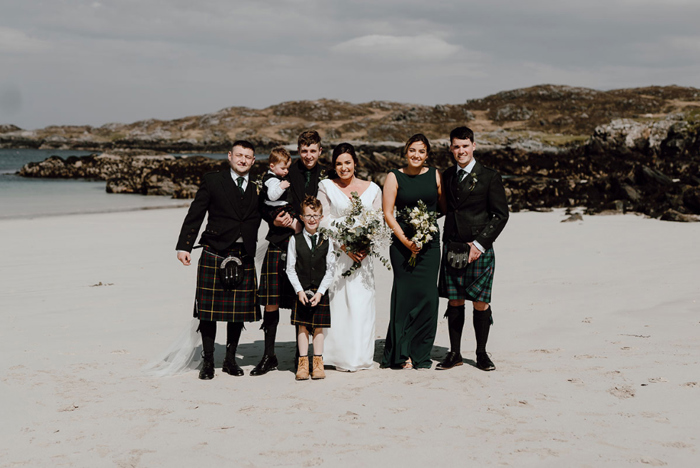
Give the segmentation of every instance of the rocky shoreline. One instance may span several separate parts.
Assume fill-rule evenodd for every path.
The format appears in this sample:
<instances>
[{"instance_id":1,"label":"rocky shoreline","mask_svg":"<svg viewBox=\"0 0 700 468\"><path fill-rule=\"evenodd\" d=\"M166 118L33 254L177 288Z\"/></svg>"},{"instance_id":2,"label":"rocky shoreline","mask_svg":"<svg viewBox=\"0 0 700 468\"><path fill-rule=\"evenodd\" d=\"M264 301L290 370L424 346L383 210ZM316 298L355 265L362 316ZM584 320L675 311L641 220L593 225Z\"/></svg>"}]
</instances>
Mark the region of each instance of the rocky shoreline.
<instances>
[{"instance_id":1,"label":"rocky shoreline","mask_svg":"<svg viewBox=\"0 0 700 468\"><path fill-rule=\"evenodd\" d=\"M467 123L476 133L478 159L503 173L511 210L545 210L557 207L585 207L590 214L608 211L641 213L658 218L679 221L697 221L700 215L700 89L671 86L601 91L566 86L542 85L499 93L462 104L428 106L378 101L360 104L331 100L285 102L262 110L234 106L211 114L166 121L148 120L127 124L108 124L101 126L57 126L29 131L10 125L0 125L0 147L74 149L96 151L92 156L63 159L55 157L23 167L19 174L26 177L84 178L106 180L108 192L159 195L187 198L194 196L202 174L225 166L225 162L203 156L177 157L166 153L225 153L231 141L244 138L252 142L260 155L277 145L291 145L302 130L315 128L322 135L327 157L335 145L346 140L355 144L361 160L359 175L382 184L388 170L404 165L399 153L404 140L413 133L424 133L435 146L430 164L444 170L452 163L445 138L453 127ZM255 178L265 171L265 164L254 165Z\"/></svg>"},{"instance_id":2,"label":"rocky shoreline","mask_svg":"<svg viewBox=\"0 0 700 468\"><path fill-rule=\"evenodd\" d=\"M592 136L582 144L566 148L546 147L528 144L522 140L503 144L486 144L478 147L477 156L485 165L495 168L503 174L511 211L546 210L558 207L585 207L588 214L610 211L642 213L651 217L675 221L700 221L700 127L678 117L672 116L662 121L644 123L627 119L615 121L596 128ZM24 177L78 178L106 180L108 193L134 193L148 195L167 195L176 198L193 198L204 172L226 168L226 161L202 156L178 157L167 154L150 154L133 150L125 152L107 153L63 159L54 155L43 162L27 164L18 174ZM358 175L383 185L386 174L390 169L404 166L399 145L356 143L360 161ZM453 163L445 142L438 142L429 162L443 171ZM265 171L266 165L263 159L254 166L253 177L257 178Z\"/></svg>"}]
</instances>

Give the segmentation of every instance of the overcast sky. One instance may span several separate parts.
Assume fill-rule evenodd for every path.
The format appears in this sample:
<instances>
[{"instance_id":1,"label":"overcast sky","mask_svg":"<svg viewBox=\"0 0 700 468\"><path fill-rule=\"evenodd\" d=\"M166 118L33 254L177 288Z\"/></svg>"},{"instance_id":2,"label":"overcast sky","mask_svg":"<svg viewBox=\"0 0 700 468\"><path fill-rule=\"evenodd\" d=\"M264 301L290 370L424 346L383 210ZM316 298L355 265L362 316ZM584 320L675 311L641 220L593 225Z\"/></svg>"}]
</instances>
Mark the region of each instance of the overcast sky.
<instances>
[{"instance_id":1,"label":"overcast sky","mask_svg":"<svg viewBox=\"0 0 700 468\"><path fill-rule=\"evenodd\" d=\"M511 0L507 1L435 0L317 0L0 0L0 123L11 123L30 129L55 124L102 124L110 122L130 122L150 118L168 119L211 112L230 106L264 107L289 100L333 98L357 103L382 100L427 104L460 103L500 91L546 83L573 85L602 89L671 84L700 87L700 0Z\"/></svg>"}]
</instances>

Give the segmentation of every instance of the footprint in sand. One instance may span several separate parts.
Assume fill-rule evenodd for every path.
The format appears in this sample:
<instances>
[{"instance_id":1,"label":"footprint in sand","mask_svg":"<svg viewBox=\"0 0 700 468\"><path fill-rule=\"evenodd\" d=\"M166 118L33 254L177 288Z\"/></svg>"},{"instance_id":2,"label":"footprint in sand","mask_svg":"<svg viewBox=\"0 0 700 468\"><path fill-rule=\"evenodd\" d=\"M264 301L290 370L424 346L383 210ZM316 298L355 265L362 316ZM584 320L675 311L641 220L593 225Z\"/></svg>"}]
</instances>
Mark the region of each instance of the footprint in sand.
<instances>
[{"instance_id":1,"label":"footprint in sand","mask_svg":"<svg viewBox=\"0 0 700 468\"><path fill-rule=\"evenodd\" d=\"M635 396L635 390L629 386L616 386L608 390L609 393L618 398L623 399L631 398Z\"/></svg>"}]
</instances>

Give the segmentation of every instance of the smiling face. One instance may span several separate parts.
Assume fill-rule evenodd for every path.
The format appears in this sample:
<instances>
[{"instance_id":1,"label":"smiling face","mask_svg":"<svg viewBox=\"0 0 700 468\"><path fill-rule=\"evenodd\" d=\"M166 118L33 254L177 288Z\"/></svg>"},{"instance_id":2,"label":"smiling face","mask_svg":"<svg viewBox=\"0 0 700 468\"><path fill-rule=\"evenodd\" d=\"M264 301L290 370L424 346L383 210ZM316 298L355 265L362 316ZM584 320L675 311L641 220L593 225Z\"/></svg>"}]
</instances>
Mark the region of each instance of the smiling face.
<instances>
[{"instance_id":1,"label":"smiling face","mask_svg":"<svg viewBox=\"0 0 700 468\"><path fill-rule=\"evenodd\" d=\"M231 167L238 175L243 176L249 172L255 160L254 151L251 149L240 146L234 146L228 154L228 159Z\"/></svg>"},{"instance_id":2,"label":"smiling face","mask_svg":"<svg viewBox=\"0 0 700 468\"><path fill-rule=\"evenodd\" d=\"M306 228L311 234L315 233L323 216L322 213L322 208L315 209L310 206L303 206L302 213L303 221Z\"/></svg>"},{"instance_id":3,"label":"smiling face","mask_svg":"<svg viewBox=\"0 0 700 468\"><path fill-rule=\"evenodd\" d=\"M348 183L354 176L355 168L355 164L352 156L348 153L343 153L337 157L334 168L340 179Z\"/></svg>"},{"instance_id":4,"label":"smiling face","mask_svg":"<svg viewBox=\"0 0 700 468\"><path fill-rule=\"evenodd\" d=\"M428 150L425 144L420 141L416 141L410 145L406 151L406 156L408 163L410 167L418 169L422 168L428 156Z\"/></svg>"},{"instance_id":5,"label":"smiling face","mask_svg":"<svg viewBox=\"0 0 700 468\"><path fill-rule=\"evenodd\" d=\"M462 168L466 167L473 159L473 153L475 148L475 144L471 140L467 139L458 139L456 138L451 141L450 150L452 153L457 164Z\"/></svg>"},{"instance_id":6,"label":"smiling face","mask_svg":"<svg viewBox=\"0 0 700 468\"><path fill-rule=\"evenodd\" d=\"M298 149L299 154L302 162L307 169L313 169L317 162L322 151L320 144L312 144L308 145L301 145Z\"/></svg>"}]
</instances>

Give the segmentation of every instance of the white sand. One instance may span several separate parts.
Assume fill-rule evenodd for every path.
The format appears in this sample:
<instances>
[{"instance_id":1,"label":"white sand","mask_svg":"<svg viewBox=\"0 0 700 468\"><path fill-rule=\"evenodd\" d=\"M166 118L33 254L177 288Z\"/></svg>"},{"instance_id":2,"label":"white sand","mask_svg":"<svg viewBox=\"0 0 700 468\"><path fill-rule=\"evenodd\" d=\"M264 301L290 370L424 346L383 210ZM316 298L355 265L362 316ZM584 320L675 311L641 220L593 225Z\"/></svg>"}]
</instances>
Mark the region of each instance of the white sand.
<instances>
[{"instance_id":1,"label":"white sand","mask_svg":"<svg viewBox=\"0 0 700 468\"><path fill-rule=\"evenodd\" d=\"M352 374L329 371L326 381L295 382L291 371L295 336L284 312L277 345L282 368L260 378L247 375L261 355L263 334L254 323L243 334L238 354L247 376L236 378L220 373L224 346L217 347L217 378L208 382L198 381L196 371L165 380L146 377L139 368L165 349L190 320L196 267L185 268L175 260L174 245L186 209L161 210L0 221L3 252L0 270L2 325L0 329L0 466L152 467L223 466L555 466L696 466L700 441L700 279L700 224L668 223L630 215L586 217L583 222L561 223L563 213L515 213L497 244L497 267L493 306L496 318L488 348L498 369L488 374L468 365L448 371L397 371L376 369ZM378 264L377 338L383 338L387 326L391 274ZM448 346L446 321L441 318L433 358L442 359ZM469 321L462 341L465 351L475 347ZM216 341L226 342L223 325Z\"/></svg>"}]
</instances>

